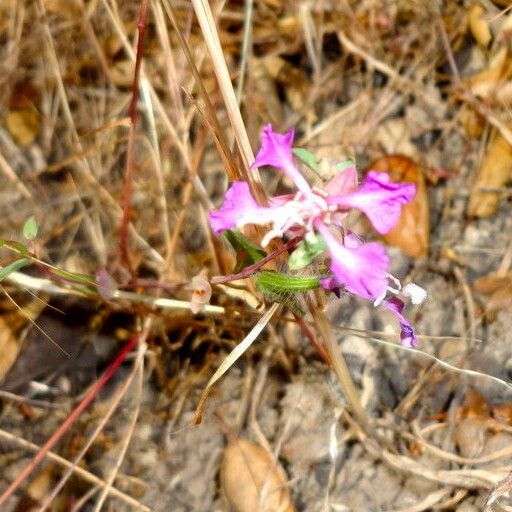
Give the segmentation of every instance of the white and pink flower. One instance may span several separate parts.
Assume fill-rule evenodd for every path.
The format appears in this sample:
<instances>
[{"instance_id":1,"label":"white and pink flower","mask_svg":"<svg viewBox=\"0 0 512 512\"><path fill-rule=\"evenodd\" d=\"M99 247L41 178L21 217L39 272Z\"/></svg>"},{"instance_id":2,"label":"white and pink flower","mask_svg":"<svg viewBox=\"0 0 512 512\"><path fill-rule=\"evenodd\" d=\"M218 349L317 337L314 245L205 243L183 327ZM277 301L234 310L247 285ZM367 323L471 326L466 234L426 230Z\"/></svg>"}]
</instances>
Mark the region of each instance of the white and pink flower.
<instances>
[{"instance_id":1,"label":"white and pink flower","mask_svg":"<svg viewBox=\"0 0 512 512\"><path fill-rule=\"evenodd\" d=\"M412 327L402 315L404 304L396 295L402 291L389 286L389 280L396 281L389 273L389 258L384 247L374 242L365 244L357 237L345 230L341 241L334 235L333 228L339 231L345 216L351 209L358 209L364 213L379 234L388 233L397 223L403 206L413 199L416 189L413 183L392 183L388 174L370 171L358 187L356 167L349 167L339 173L326 183L323 190L312 188L295 164L292 151L294 130L281 134L274 132L270 124L263 128L261 148L256 157L253 167L270 165L281 170L293 181L299 191L294 195L278 196L270 199L269 206L259 206L254 199L246 182L233 182L226 194L222 207L210 213L210 220L213 230L217 233L236 227L241 228L247 224L268 225L269 229L261 240L264 247L274 238L281 238L293 230L295 237L298 229L305 236L316 233L323 238L330 256L330 276L321 280L321 285L332 292L341 289L381 304L394 314L400 323L402 343L407 346L416 346L416 339ZM402 295L410 295L416 304L425 298L425 291L416 285L409 286ZM390 290L394 296L385 298Z\"/></svg>"}]
</instances>

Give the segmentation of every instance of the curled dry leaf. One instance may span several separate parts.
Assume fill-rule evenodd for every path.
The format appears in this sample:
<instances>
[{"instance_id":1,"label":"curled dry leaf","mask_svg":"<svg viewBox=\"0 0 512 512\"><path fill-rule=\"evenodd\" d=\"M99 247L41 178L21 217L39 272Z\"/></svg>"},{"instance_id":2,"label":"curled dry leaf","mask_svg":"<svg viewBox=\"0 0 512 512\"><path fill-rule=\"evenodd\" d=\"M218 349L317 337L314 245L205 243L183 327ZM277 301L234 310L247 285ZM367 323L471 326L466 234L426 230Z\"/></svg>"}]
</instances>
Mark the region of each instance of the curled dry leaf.
<instances>
[{"instance_id":1,"label":"curled dry leaf","mask_svg":"<svg viewBox=\"0 0 512 512\"><path fill-rule=\"evenodd\" d=\"M484 47L487 47L492 38L489 23L485 18L485 11L481 5L475 4L469 8L468 15L469 26L471 33L478 44Z\"/></svg>"},{"instance_id":2,"label":"curled dry leaf","mask_svg":"<svg viewBox=\"0 0 512 512\"><path fill-rule=\"evenodd\" d=\"M493 215L497 211L499 203L500 195L498 189L502 188L508 180L511 174L512 164L512 147L501 135L498 131L494 131L489 141L486 152L476 175L470 195L467 213L470 217L488 217Z\"/></svg>"},{"instance_id":3,"label":"curled dry leaf","mask_svg":"<svg viewBox=\"0 0 512 512\"><path fill-rule=\"evenodd\" d=\"M294 512L295 508L292 503L286 483L286 477L283 469L274 462L267 452L258 446L244 439L235 439L230 441L223 454L220 473L222 486L225 494L232 507L238 512Z\"/></svg>"},{"instance_id":4,"label":"curled dry leaf","mask_svg":"<svg viewBox=\"0 0 512 512\"><path fill-rule=\"evenodd\" d=\"M381 172L388 172L394 182L413 182L417 188L416 196L413 201L402 208L402 213L398 224L387 234L382 236L386 243L399 247L408 255L412 257L421 257L427 254L429 243L429 203L424 176L419 166L411 159L402 155L392 155L379 158L369 168Z\"/></svg>"}]
</instances>

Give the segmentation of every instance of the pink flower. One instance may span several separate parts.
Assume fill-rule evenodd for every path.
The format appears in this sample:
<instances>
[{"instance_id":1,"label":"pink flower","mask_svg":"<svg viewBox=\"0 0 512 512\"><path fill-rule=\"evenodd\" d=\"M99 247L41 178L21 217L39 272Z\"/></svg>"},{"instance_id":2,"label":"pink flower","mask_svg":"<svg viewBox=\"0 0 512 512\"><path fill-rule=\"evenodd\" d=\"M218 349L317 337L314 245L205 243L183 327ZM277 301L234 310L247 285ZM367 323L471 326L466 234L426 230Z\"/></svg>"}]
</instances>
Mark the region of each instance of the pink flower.
<instances>
[{"instance_id":1,"label":"pink flower","mask_svg":"<svg viewBox=\"0 0 512 512\"><path fill-rule=\"evenodd\" d=\"M411 183L396 184L391 182L388 173L379 173L375 171L370 171L367 175L359 189L351 193L334 196L330 196L326 199L329 205L336 205L346 208L355 208L364 212L371 222L373 226L380 234L384 234L390 231L397 223L400 216L402 206L412 200L416 191L415 185Z\"/></svg>"},{"instance_id":2,"label":"pink flower","mask_svg":"<svg viewBox=\"0 0 512 512\"><path fill-rule=\"evenodd\" d=\"M295 130L293 129L284 134L274 132L271 124L267 124L263 129L261 140L261 147L252 166L257 167L268 165L281 169L294 183L301 192L306 195L311 194L311 187L301 173L294 164L292 149Z\"/></svg>"},{"instance_id":3,"label":"pink flower","mask_svg":"<svg viewBox=\"0 0 512 512\"><path fill-rule=\"evenodd\" d=\"M376 243L361 244L356 242L353 237L348 238L349 243L343 244L338 241L324 223L320 221L315 223L315 227L322 236L330 253L330 269L332 277L321 280L321 285L325 288L331 290L344 286L346 290L367 299L374 300L386 292L388 281L387 275L389 264L389 259L383 246Z\"/></svg>"},{"instance_id":4,"label":"pink flower","mask_svg":"<svg viewBox=\"0 0 512 512\"><path fill-rule=\"evenodd\" d=\"M244 182L233 182L231 186L227 191L224 198L224 202L220 210L209 212L210 223L215 233L218 234L226 230L236 227L241 219L257 213L262 207L259 206L251 195L248 183Z\"/></svg>"},{"instance_id":5,"label":"pink flower","mask_svg":"<svg viewBox=\"0 0 512 512\"><path fill-rule=\"evenodd\" d=\"M418 346L418 342L411 324L407 320L402 313L404 306L404 302L400 299L396 297L391 297L382 301L383 306L393 313L398 320L401 328L400 336L402 345L409 348L415 348Z\"/></svg>"},{"instance_id":6,"label":"pink flower","mask_svg":"<svg viewBox=\"0 0 512 512\"><path fill-rule=\"evenodd\" d=\"M312 189L295 164L292 151L294 130L281 134L274 132L271 125L266 125L263 130L260 149L253 166L271 165L285 172L293 181L298 189L298 193L271 198L268 207L260 207L251 195L248 184L244 182L234 182L226 193L225 200L219 210L210 212L210 222L216 234L235 227L242 228L246 224L270 225L261 242L265 247L271 239L292 233L297 236L319 233L325 242L330 258L330 276L321 280L321 286L337 293L341 287L349 292L383 305L397 316L400 323L402 344L413 347L417 342L410 324L402 315L404 304L398 297L386 298L387 293L401 294L400 283L388 273L389 259L384 247L377 243L364 243L355 235L343 228L343 220L352 207L364 212L379 233L386 233L396 225L403 205L411 201L415 193L415 186L411 183L396 184L391 182L388 174L370 171L358 189L356 167L348 167L325 184L324 190ZM418 302L426 293L419 288L404 289ZM340 241L331 230L333 226L343 234ZM399 284L397 290L389 286L390 278Z\"/></svg>"}]
</instances>

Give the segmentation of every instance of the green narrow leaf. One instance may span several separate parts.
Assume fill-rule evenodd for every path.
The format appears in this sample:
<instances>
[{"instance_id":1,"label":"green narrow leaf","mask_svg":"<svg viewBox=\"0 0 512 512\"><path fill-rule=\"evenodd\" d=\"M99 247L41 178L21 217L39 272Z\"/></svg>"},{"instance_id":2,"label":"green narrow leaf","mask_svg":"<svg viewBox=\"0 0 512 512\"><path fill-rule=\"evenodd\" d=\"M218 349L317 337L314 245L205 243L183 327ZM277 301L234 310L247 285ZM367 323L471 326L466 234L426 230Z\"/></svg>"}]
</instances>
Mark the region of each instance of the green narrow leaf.
<instances>
[{"instance_id":1,"label":"green narrow leaf","mask_svg":"<svg viewBox=\"0 0 512 512\"><path fill-rule=\"evenodd\" d=\"M5 246L23 255L27 255L29 254L29 250L25 245L15 241L3 239L0 239L0 247Z\"/></svg>"},{"instance_id":2,"label":"green narrow leaf","mask_svg":"<svg viewBox=\"0 0 512 512\"><path fill-rule=\"evenodd\" d=\"M236 252L237 256L237 262L235 272L238 272L244 268L257 262L264 258L266 256L266 252L249 239L238 230L236 229L232 229L224 232L224 235Z\"/></svg>"},{"instance_id":3,"label":"green narrow leaf","mask_svg":"<svg viewBox=\"0 0 512 512\"><path fill-rule=\"evenodd\" d=\"M38 233L38 225L36 220L34 216L31 216L25 223L23 227L22 232L23 237L27 240L31 240L35 239Z\"/></svg>"},{"instance_id":4,"label":"green narrow leaf","mask_svg":"<svg viewBox=\"0 0 512 512\"><path fill-rule=\"evenodd\" d=\"M64 270L58 269L54 267L49 268L50 273L56 276L69 281L74 281L80 283L95 284L96 282L95 278L90 276L68 272Z\"/></svg>"},{"instance_id":5,"label":"green narrow leaf","mask_svg":"<svg viewBox=\"0 0 512 512\"><path fill-rule=\"evenodd\" d=\"M31 259L27 258L23 258L16 260L4 267L0 268L0 281L2 280L10 274L22 268L30 265L33 263Z\"/></svg>"},{"instance_id":6,"label":"green narrow leaf","mask_svg":"<svg viewBox=\"0 0 512 512\"><path fill-rule=\"evenodd\" d=\"M315 155L303 148L293 148L292 151L295 156L313 170L313 171L318 172L318 161Z\"/></svg>"},{"instance_id":7,"label":"green narrow leaf","mask_svg":"<svg viewBox=\"0 0 512 512\"><path fill-rule=\"evenodd\" d=\"M324 241L321 236L315 234L308 240L303 240L292 253L288 261L288 267L293 270L301 269L309 265L316 256L323 252L326 246Z\"/></svg>"}]
</instances>

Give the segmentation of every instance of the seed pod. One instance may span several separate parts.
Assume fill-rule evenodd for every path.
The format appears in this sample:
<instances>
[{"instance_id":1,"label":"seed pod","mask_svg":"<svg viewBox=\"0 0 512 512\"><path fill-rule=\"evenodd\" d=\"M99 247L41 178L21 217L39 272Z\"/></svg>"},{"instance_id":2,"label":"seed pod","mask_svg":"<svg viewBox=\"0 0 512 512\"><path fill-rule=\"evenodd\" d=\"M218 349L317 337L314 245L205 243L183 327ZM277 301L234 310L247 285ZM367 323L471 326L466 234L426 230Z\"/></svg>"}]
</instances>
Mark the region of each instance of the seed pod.
<instances>
[{"instance_id":1,"label":"seed pod","mask_svg":"<svg viewBox=\"0 0 512 512\"><path fill-rule=\"evenodd\" d=\"M206 270L202 270L198 275L194 276L191 282L192 296L191 295L190 308L192 313L196 314L200 312L209 302L212 294L212 289L210 284L206 277L207 273Z\"/></svg>"}]
</instances>

